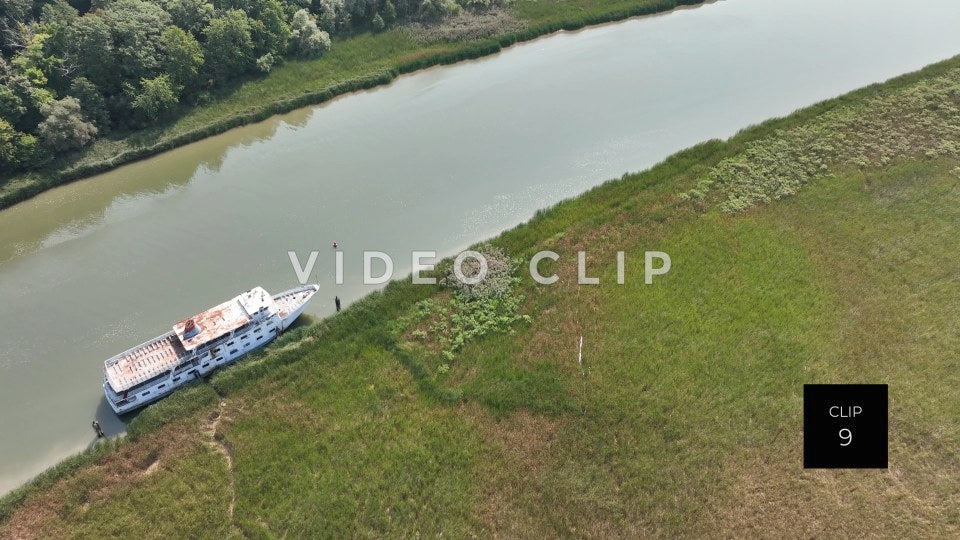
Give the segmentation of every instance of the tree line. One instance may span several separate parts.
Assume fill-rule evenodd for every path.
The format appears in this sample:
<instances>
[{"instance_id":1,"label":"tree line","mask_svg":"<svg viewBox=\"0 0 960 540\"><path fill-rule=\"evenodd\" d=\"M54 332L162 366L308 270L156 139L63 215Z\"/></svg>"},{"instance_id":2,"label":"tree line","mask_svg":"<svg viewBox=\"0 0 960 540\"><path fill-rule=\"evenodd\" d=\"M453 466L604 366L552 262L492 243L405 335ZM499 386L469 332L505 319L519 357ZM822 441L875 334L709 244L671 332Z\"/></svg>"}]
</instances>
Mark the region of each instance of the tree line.
<instances>
[{"instance_id":1,"label":"tree line","mask_svg":"<svg viewBox=\"0 0 960 540\"><path fill-rule=\"evenodd\" d=\"M181 103L197 105L208 99L212 89L239 77L267 72L288 57L315 58L331 49L331 36L366 29L381 31L398 21L413 18L433 20L467 9L485 8L494 0L1 0L0 13L0 177L40 165L56 153L76 149L109 132L139 129L168 117Z\"/></svg>"}]
</instances>

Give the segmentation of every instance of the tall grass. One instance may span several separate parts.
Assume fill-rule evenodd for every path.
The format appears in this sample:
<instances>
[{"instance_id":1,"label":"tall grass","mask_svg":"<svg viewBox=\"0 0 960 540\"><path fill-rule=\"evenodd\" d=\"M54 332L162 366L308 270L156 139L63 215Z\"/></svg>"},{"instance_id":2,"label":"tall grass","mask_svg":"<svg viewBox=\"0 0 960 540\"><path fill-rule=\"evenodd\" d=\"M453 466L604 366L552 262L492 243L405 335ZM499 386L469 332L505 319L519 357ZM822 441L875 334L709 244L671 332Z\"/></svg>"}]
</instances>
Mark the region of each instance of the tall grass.
<instances>
[{"instance_id":1,"label":"tall grass","mask_svg":"<svg viewBox=\"0 0 960 540\"><path fill-rule=\"evenodd\" d=\"M0 498L0 523L5 522L24 502L30 495L48 489L60 480L103 457L108 455L122 443L122 439L113 439L93 446L83 452L59 462L36 477L26 484L16 489Z\"/></svg>"},{"instance_id":2,"label":"tall grass","mask_svg":"<svg viewBox=\"0 0 960 540\"><path fill-rule=\"evenodd\" d=\"M821 115L814 121L788 129L777 130L774 135L752 144L738 156L725 159L710 170L685 197L703 201L714 187L719 188L724 198L721 207L728 212L741 212L755 205L794 195L805 185L840 167L874 168L907 156L944 157L960 158L960 143L956 136L960 126L960 70L954 69L870 98L858 103L839 107Z\"/></svg>"}]
</instances>

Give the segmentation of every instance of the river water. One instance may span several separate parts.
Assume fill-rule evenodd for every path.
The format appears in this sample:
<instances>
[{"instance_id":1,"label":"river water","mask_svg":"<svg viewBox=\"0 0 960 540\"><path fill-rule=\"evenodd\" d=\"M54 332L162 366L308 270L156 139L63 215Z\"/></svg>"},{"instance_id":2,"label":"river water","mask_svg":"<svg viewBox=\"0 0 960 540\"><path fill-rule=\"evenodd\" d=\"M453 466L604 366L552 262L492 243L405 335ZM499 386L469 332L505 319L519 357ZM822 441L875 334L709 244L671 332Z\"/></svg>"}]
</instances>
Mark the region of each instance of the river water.
<instances>
[{"instance_id":1,"label":"river water","mask_svg":"<svg viewBox=\"0 0 960 540\"><path fill-rule=\"evenodd\" d=\"M960 2L949 0L726 0L705 6L548 37L511 48L496 56L405 76L389 86L352 95L225 133L117 170L52 190L0 214L0 493L6 492L51 464L92 444L91 419L98 418L111 434L125 427L108 409L101 395L102 360L167 330L172 323L258 284L274 292L297 284L287 251L322 251L311 278L322 287L307 312L315 316L331 315L334 294L349 302L371 290L360 284L361 250L381 250L394 255L397 275L407 275L411 250L435 250L445 256L529 218L533 212L624 173L649 167L672 153L706 139L727 137L748 125L960 53ZM345 253L345 284L334 285L331 242L337 240Z\"/></svg>"}]
</instances>

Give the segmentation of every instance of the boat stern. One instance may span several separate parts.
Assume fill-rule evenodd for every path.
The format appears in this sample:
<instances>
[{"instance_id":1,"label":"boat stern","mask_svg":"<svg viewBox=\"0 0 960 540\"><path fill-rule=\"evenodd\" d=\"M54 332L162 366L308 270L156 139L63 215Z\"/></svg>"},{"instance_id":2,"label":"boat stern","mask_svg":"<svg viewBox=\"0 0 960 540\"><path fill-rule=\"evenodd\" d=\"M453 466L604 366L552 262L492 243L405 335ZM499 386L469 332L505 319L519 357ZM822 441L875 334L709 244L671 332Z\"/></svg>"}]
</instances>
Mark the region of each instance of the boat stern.
<instances>
[{"instance_id":1,"label":"boat stern","mask_svg":"<svg viewBox=\"0 0 960 540\"><path fill-rule=\"evenodd\" d=\"M136 399L132 400L114 391L107 377L104 377L103 384L104 396L111 409L119 416L137 408Z\"/></svg>"}]
</instances>

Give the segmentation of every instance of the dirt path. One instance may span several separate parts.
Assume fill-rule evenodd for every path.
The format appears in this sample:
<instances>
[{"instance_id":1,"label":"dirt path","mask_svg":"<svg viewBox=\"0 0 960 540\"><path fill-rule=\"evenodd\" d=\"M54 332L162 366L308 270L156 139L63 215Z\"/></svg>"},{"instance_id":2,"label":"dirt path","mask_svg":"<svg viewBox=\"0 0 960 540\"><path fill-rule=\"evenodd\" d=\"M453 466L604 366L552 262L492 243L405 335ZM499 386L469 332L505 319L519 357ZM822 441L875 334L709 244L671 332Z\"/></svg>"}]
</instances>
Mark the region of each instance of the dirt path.
<instances>
[{"instance_id":1,"label":"dirt path","mask_svg":"<svg viewBox=\"0 0 960 540\"><path fill-rule=\"evenodd\" d=\"M236 491L232 449L222 432L218 431L221 422L224 417L224 411L226 404L226 400L221 400L218 407L208 418L203 427L203 431L207 438L207 444L216 452L222 455L227 465L228 477L230 493L230 502L228 508L231 526L235 528L234 515L236 500Z\"/></svg>"}]
</instances>

